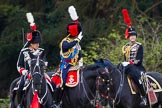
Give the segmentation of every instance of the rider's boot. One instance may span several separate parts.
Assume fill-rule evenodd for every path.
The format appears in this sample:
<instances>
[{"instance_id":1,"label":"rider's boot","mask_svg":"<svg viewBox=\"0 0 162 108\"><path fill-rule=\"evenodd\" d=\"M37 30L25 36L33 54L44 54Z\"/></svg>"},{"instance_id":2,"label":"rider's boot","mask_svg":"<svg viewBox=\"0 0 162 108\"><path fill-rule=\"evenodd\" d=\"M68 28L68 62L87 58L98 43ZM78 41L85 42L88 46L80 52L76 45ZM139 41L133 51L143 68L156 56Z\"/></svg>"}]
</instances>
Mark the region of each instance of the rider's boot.
<instances>
[{"instance_id":1,"label":"rider's boot","mask_svg":"<svg viewBox=\"0 0 162 108\"><path fill-rule=\"evenodd\" d=\"M17 92L17 100L18 104L17 108L22 108L22 92L23 91L19 90Z\"/></svg>"},{"instance_id":2,"label":"rider's boot","mask_svg":"<svg viewBox=\"0 0 162 108\"><path fill-rule=\"evenodd\" d=\"M54 94L55 94L54 99L54 101L55 99L54 104L56 108L61 108L61 103L62 105L61 100L63 93L63 89L59 87L60 88L56 88L56 90Z\"/></svg>"},{"instance_id":3,"label":"rider's boot","mask_svg":"<svg viewBox=\"0 0 162 108\"><path fill-rule=\"evenodd\" d=\"M23 108L22 105L23 92L24 82L25 84L24 76L21 76L20 82L18 87L17 94L17 100L18 104L17 108Z\"/></svg>"},{"instance_id":4,"label":"rider's boot","mask_svg":"<svg viewBox=\"0 0 162 108\"><path fill-rule=\"evenodd\" d=\"M139 80L139 84L140 82L139 87L141 95L141 99L140 106L146 106L147 104L146 92L143 85L141 80Z\"/></svg>"}]
</instances>

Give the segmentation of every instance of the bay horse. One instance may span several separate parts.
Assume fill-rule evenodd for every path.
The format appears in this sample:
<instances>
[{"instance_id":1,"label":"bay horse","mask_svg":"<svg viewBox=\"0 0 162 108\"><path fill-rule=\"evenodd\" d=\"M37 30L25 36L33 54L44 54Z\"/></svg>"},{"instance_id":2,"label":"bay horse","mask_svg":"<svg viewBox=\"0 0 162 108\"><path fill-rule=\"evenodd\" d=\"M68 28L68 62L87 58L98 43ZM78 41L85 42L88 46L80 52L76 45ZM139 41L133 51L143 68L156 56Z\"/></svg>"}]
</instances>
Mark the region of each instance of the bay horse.
<instances>
[{"instance_id":1,"label":"bay horse","mask_svg":"<svg viewBox=\"0 0 162 108\"><path fill-rule=\"evenodd\" d=\"M74 87L70 87L64 86L64 88L61 99L62 103L62 108L99 108L100 105L106 106L107 102L107 92L104 92L106 91L100 88L106 88L102 86L107 86L106 83L107 83L108 75L108 70L104 67L105 64L99 65L101 64L91 64L93 65L88 65L84 67L81 68L79 74L79 83ZM57 92L56 92L57 94L59 93ZM50 74L49 72L48 75Z\"/></svg>"},{"instance_id":2,"label":"bay horse","mask_svg":"<svg viewBox=\"0 0 162 108\"><path fill-rule=\"evenodd\" d=\"M108 93L108 97L109 103L112 108L143 108L145 107L141 107L139 103L140 103L140 97L139 93L133 94L131 92L127 78L127 77L124 72L124 68L119 70L115 65L108 60L104 59L105 60L101 59L97 61L100 63L105 63L105 62L110 65L107 66L107 68L109 71L109 77L108 77L110 81L108 85L107 83L109 89L105 89ZM159 92L156 92L156 94L158 102L152 105L149 105L144 108L159 108L160 105L162 108L162 91ZM155 72L146 72L146 75L148 75L154 78L159 84L162 88L162 74Z\"/></svg>"},{"instance_id":3,"label":"bay horse","mask_svg":"<svg viewBox=\"0 0 162 108\"><path fill-rule=\"evenodd\" d=\"M40 59L40 58L39 54L35 59L31 59L29 62L30 69L30 73L29 86L27 88L24 93L22 102L23 108L56 108L53 105L53 100L52 91L49 86L48 83L47 79L46 81L46 76L44 72L44 68L45 64L44 60ZM10 90L10 98L11 102L10 107L13 108L17 108L18 103L17 100L16 93L12 92L14 91L14 88L19 80L19 78L17 78L11 83Z\"/></svg>"}]
</instances>

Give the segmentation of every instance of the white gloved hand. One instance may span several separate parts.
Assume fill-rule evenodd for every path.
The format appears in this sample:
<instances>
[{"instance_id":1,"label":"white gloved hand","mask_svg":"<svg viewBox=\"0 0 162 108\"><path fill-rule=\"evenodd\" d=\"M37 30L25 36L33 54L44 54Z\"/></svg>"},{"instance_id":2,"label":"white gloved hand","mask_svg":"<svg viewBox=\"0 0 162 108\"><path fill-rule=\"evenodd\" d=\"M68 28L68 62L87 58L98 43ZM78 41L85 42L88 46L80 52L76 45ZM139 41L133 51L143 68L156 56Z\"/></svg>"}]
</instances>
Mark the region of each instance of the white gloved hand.
<instances>
[{"instance_id":1,"label":"white gloved hand","mask_svg":"<svg viewBox=\"0 0 162 108\"><path fill-rule=\"evenodd\" d=\"M128 65L129 64L131 63L129 62L122 62L122 64L124 67Z\"/></svg>"},{"instance_id":2,"label":"white gloved hand","mask_svg":"<svg viewBox=\"0 0 162 108\"><path fill-rule=\"evenodd\" d=\"M48 66L48 62L45 62L45 66Z\"/></svg>"},{"instance_id":3,"label":"white gloved hand","mask_svg":"<svg viewBox=\"0 0 162 108\"><path fill-rule=\"evenodd\" d=\"M77 38L80 40L83 38L82 32L80 32Z\"/></svg>"},{"instance_id":4,"label":"white gloved hand","mask_svg":"<svg viewBox=\"0 0 162 108\"><path fill-rule=\"evenodd\" d=\"M79 64L80 67L83 66L83 62L80 61Z\"/></svg>"},{"instance_id":5,"label":"white gloved hand","mask_svg":"<svg viewBox=\"0 0 162 108\"><path fill-rule=\"evenodd\" d=\"M28 74L28 70L23 70L22 73L22 75L27 75Z\"/></svg>"}]
</instances>

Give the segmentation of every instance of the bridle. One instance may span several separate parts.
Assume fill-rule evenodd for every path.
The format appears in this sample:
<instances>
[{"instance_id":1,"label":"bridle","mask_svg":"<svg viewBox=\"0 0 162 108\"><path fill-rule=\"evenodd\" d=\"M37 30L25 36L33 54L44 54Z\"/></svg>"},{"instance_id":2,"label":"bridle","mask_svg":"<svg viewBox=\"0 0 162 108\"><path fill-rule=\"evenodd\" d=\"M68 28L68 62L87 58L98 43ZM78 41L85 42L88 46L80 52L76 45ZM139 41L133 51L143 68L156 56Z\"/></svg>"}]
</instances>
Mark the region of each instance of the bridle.
<instances>
[{"instance_id":1,"label":"bridle","mask_svg":"<svg viewBox=\"0 0 162 108\"><path fill-rule=\"evenodd\" d=\"M102 83L106 84L106 89L108 90L109 88L108 89L110 80L109 79L111 78L105 79L103 78L99 76L98 75L97 80L98 84L97 82L98 89L100 89L100 86L103 86L100 84L104 84ZM109 96L108 95L108 91L107 91L105 92L104 90L104 93L99 90L99 95L100 93L101 100L102 102L102 99L106 99L107 100ZM107 74L109 74L109 72L107 68L105 66L105 70ZM108 77L109 77L110 76L108 76Z\"/></svg>"},{"instance_id":2,"label":"bridle","mask_svg":"<svg viewBox=\"0 0 162 108\"><path fill-rule=\"evenodd\" d=\"M121 92L123 88L124 80L124 72L121 72L118 68L114 67L110 67L112 68L110 72L107 74L109 74L108 77L109 75L107 82L107 86L108 98L107 98L111 103L112 101L113 108L115 107L115 104L119 104L119 103L121 99ZM110 92L114 90L111 89L113 85L113 80L111 76L112 76L113 72L114 72L117 71L119 73L120 77L120 81L119 86L114 96L112 96Z\"/></svg>"},{"instance_id":3,"label":"bridle","mask_svg":"<svg viewBox=\"0 0 162 108\"><path fill-rule=\"evenodd\" d=\"M87 83L85 79L84 80L83 71L81 73L81 81L80 81L83 87L83 90L87 98L91 105L95 106L94 107L98 105L99 105L100 102L104 99L108 99L108 94L104 93L103 94L100 90L100 87L101 83L105 83L110 81L104 78L101 78L103 77L99 74L105 75L105 73L108 74L109 72L107 68L104 68L104 72L100 72L97 70L98 77L97 75L96 80L96 93L95 94L97 95L94 95L90 89L90 88ZM90 94L92 98L91 99L87 92L87 90L90 91ZM86 91L85 84L88 86L87 89Z\"/></svg>"},{"instance_id":4,"label":"bridle","mask_svg":"<svg viewBox=\"0 0 162 108\"><path fill-rule=\"evenodd\" d=\"M33 95L35 91L38 91L38 94L41 93L42 93L42 89L41 91L42 85L41 85L43 82L43 78L45 77L43 71L40 66L41 64L40 63L41 61L44 65L44 61L40 59L39 60L39 56L35 59L31 59L30 63L29 67L30 65L31 75L32 87ZM48 101L48 96L46 96L47 94L48 90L48 86L46 85L47 86L43 89L45 89L45 92L40 98L39 95L38 95L38 99L40 103L40 104L44 105L45 103L46 105L47 99ZM40 77L40 82L39 80L40 84L39 83L36 87L34 83L36 83L34 81L34 77L37 77L35 76ZM31 67L31 63L34 61L36 61L36 63L34 67L33 68L32 70ZM47 97L46 99L45 97Z\"/></svg>"}]
</instances>

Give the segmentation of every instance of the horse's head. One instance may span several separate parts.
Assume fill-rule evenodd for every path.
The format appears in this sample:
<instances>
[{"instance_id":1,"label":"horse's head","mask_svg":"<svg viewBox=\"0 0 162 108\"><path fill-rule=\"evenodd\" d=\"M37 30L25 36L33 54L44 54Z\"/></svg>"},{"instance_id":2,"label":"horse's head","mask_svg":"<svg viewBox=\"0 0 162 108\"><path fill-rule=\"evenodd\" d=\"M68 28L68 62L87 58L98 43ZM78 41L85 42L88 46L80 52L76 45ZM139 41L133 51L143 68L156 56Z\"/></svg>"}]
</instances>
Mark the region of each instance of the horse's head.
<instances>
[{"instance_id":1,"label":"horse's head","mask_svg":"<svg viewBox=\"0 0 162 108\"><path fill-rule=\"evenodd\" d=\"M99 91L101 98L101 103L104 107L105 106L108 104L109 96L108 98L109 94L109 88L111 84L111 79L112 81L111 76L111 72L114 71L115 66L108 60L104 59L97 59L99 60L94 60L95 64L96 64L102 67L103 70L99 72L100 76L98 80L99 84Z\"/></svg>"},{"instance_id":2,"label":"horse's head","mask_svg":"<svg viewBox=\"0 0 162 108\"><path fill-rule=\"evenodd\" d=\"M107 96L106 102L109 102L111 105L113 101L114 102L118 103L120 100L121 99L117 99L120 94L121 91L123 86L124 81L122 77L124 77L124 75L121 75L125 72L120 72L123 70L123 66L120 64L117 66L116 66L108 60L104 59L98 59L100 60L96 60L96 62L97 64L105 66L105 67L108 71L108 74L106 83L102 83L100 84L104 84L102 85L106 84L106 86L102 86L100 87L103 93L107 94L108 98ZM102 98L102 95L101 96Z\"/></svg>"},{"instance_id":3,"label":"horse's head","mask_svg":"<svg viewBox=\"0 0 162 108\"><path fill-rule=\"evenodd\" d=\"M101 67L99 69L98 73L99 71L99 76L97 82L98 80L98 88L101 99L101 103L104 107L105 106L108 104L108 89L109 85L108 85L110 81L109 74L109 69L106 67L110 65L109 61L103 60L105 59L100 59L96 60L94 59L95 64Z\"/></svg>"},{"instance_id":4,"label":"horse's head","mask_svg":"<svg viewBox=\"0 0 162 108\"><path fill-rule=\"evenodd\" d=\"M44 77L44 73L43 75L44 71L45 64L44 60L40 59L39 56L35 56L35 58L31 59L30 64L31 80L32 78L33 85L36 90L40 90L41 89L41 85Z\"/></svg>"}]
</instances>

